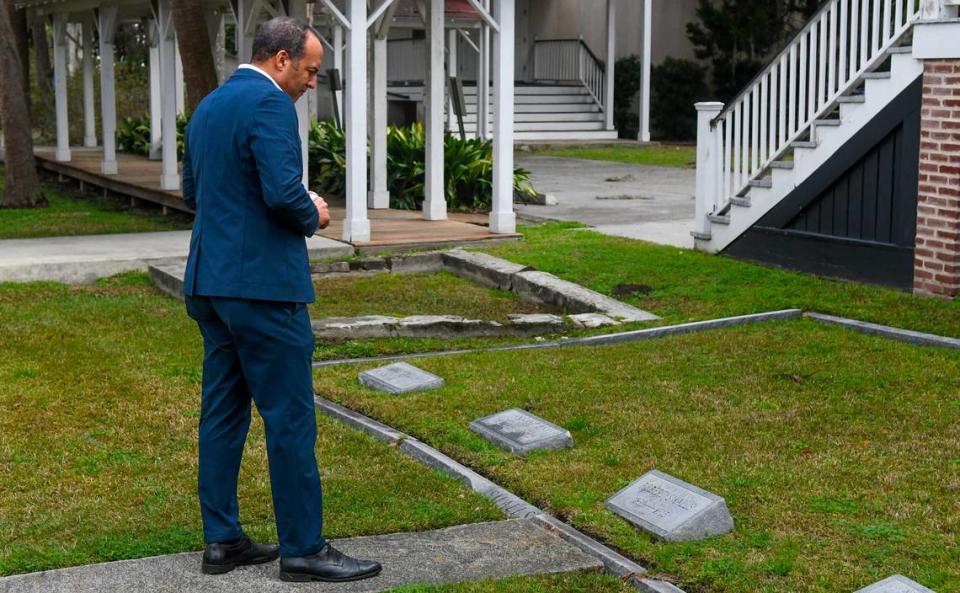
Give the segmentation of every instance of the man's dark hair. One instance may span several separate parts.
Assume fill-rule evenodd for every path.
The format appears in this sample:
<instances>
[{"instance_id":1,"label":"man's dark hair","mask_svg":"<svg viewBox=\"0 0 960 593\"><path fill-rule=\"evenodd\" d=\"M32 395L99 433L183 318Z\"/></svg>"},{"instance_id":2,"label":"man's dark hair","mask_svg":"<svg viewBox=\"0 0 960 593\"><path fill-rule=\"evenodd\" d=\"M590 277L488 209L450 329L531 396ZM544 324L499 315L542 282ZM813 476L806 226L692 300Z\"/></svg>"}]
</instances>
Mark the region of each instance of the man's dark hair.
<instances>
[{"instance_id":1,"label":"man's dark hair","mask_svg":"<svg viewBox=\"0 0 960 593\"><path fill-rule=\"evenodd\" d=\"M304 50L307 34L312 34L319 40L319 34L307 24L297 19L288 17L276 17L263 24L258 31L253 42L252 57L252 62L258 62L266 60L277 54L280 50L285 50L293 60L299 60L304 54Z\"/></svg>"}]
</instances>

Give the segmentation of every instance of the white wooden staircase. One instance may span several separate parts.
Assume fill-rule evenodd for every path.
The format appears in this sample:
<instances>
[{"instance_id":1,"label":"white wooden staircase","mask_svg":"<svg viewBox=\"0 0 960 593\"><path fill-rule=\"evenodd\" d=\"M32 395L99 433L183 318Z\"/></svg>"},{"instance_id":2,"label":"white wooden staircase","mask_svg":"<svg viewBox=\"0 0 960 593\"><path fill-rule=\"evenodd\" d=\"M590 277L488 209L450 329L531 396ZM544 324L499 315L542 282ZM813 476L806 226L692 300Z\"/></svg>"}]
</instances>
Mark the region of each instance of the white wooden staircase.
<instances>
[{"instance_id":1,"label":"white wooden staircase","mask_svg":"<svg viewBox=\"0 0 960 593\"><path fill-rule=\"evenodd\" d=\"M515 88L514 107L514 124L515 142L581 141L612 140L617 139L617 130L605 130L604 115L600 107L587 89L579 85L516 84ZM464 95L466 112L464 118L465 133L470 137L476 135L478 94L477 86L464 86ZM423 87L399 86L387 89L392 95L404 95L414 101L422 101ZM488 111L489 121L493 122L493 94L491 91ZM457 125L455 121L450 129L457 130Z\"/></svg>"},{"instance_id":2,"label":"white wooden staircase","mask_svg":"<svg viewBox=\"0 0 960 593\"><path fill-rule=\"evenodd\" d=\"M718 103L699 103L697 183L697 200L694 236L697 249L716 253L726 248L823 165L923 73L922 62L912 56L910 44L911 25L919 18L922 0L831 0L811 19L800 33L735 100L725 107Z\"/></svg>"}]
</instances>

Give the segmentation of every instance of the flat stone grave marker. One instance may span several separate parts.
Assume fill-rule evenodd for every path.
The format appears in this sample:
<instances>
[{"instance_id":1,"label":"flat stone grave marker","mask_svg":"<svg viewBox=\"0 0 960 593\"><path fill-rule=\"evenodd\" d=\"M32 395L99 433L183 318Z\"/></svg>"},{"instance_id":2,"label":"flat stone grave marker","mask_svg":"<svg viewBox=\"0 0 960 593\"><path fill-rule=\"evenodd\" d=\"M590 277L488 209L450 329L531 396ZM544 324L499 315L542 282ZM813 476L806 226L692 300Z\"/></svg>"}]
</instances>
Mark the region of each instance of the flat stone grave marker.
<instances>
[{"instance_id":1,"label":"flat stone grave marker","mask_svg":"<svg viewBox=\"0 0 960 593\"><path fill-rule=\"evenodd\" d=\"M936 593L930 589L913 581L902 575L897 574L859 590L855 593Z\"/></svg>"},{"instance_id":2,"label":"flat stone grave marker","mask_svg":"<svg viewBox=\"0 0 960 593\"><path fill-rule=\"evenodd\" d=\"M657 470L651 470L612 496L606 503L608 509L640 528L663 540L676 542L698 540L733 531L734 524L723 498Z\"/></svg>"},{"instance_id":3,"label":"flat stone grave marker","mask_svg":"<svg viewBox=\"0 0 960 593\"><path fill-rule=\"evenodd\" d=\"M376 389L396 394L427 390L441 387L445 384L442 378L418 368L405 362L400 362L361 372L358 377L361 384Z\"/></svg>"},{"instance_id":4,"label":"flat stone grave marker","mask_svg":"<svg viewBox=\"0 0 960 593\"><path fill-rule=\"evenodd\" d=\"M470 428L488 440L515 453L524 454L532 450L559 450L573 445L572 437L568 431L533 414L517 408L512 408L474 421L469 424Z\"/></svg>"}]
</instances>

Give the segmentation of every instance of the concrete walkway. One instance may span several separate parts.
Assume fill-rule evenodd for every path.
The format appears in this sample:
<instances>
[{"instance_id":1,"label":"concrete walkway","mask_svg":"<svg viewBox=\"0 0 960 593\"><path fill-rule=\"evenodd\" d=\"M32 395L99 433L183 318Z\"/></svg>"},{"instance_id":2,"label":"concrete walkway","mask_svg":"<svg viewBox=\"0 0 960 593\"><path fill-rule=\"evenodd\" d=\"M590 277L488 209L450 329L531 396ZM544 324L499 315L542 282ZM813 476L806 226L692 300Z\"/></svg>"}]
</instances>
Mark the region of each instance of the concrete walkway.
<instances>
[{"instance_id":1,"label":"concrete walkway","mask_svg":"<svg viewBox=\"0 0 960 593\"><path fill-rule=\"evenodd\" d=\"M516 164L532 172L532 184L539 192L554 195L559 203L555 206L516 206L517 215L543 220L560 220L581 222L604 234L631 238L692 249L694 243L689 231L693 230L695 178L695 170L687 168L660 167L610 162L517 154Z\"/></svg>"},{"instance_id":2,"label":"concrete walkway","mask_svg":"<svg viewBox=\"0 0 960 593\"><path fill-rule=\"evenodd\" d=\"M72 283L92 282L98 278L133 270L145 271L150 263L157 263L186 258L189 250L190 231L171 231L167 232L97 235L27 239L0 240L0 281L23 281L48 280ZM339 257L352 255L354 250L351 245L319 236L306 240L311 258Z\"/></svg>"},{"instance_id":3,"label":"concrete walkway","mask_svg":"<svg viewBox=\"0 0 960 593\"><path fill-rule=\"evenodd\" d=\"M497 522L465 525L427 532L395 534L335 540L334 545L348 554L380 561L384 568L378 577L353 583L333 584L320 583L304 584L286 583L278 579L278 562L239 568L225 575L211 576L201 574L199 552L106 563L0 578L0 593L119 593L140 592L163 593L275 593L306 591L349 593L372 592L412 583L451 583L512 576L602 569L602 564L530 520L518 519Z\"/></svg>"}]
</instances>

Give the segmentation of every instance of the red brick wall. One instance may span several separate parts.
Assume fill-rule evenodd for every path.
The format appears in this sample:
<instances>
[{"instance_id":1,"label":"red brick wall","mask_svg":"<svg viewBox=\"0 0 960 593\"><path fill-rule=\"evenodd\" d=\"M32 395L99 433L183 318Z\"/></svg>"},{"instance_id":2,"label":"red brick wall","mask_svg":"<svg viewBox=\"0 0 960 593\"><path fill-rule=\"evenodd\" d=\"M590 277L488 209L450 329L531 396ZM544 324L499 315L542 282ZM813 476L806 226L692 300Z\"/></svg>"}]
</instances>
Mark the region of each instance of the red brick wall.
<instances>
[{"instance_id":1,"label":"red brick wall","mask_svg":"<svg viewBox=\"0 0 960 593\"><path fill-rule=\"evenodd\" d=\"M917 226L914 274L914 293L951 298L960 296L960 58L924 61L923 95L918 193Z\"/></svg>"}]
</instances>

